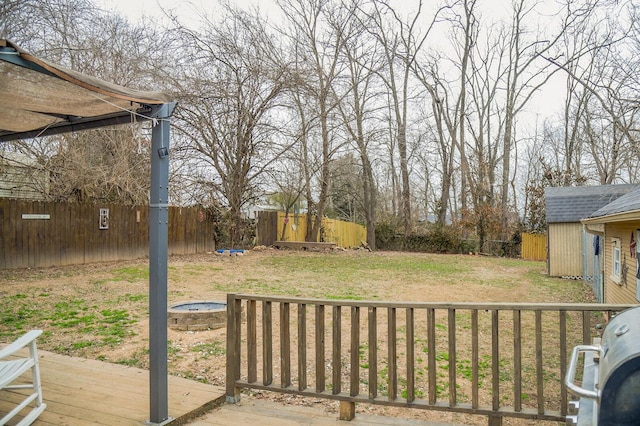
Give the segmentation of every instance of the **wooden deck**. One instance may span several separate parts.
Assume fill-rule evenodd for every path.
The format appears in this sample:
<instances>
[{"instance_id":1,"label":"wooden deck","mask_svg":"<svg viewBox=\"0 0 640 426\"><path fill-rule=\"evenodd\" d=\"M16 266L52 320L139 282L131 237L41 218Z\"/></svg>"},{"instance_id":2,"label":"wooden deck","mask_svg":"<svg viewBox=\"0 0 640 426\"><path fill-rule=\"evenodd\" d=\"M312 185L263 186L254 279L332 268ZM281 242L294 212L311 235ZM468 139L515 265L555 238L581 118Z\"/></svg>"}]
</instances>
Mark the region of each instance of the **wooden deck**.
<instances>
[{"instance_id":1,"label":"wooden deck","mask_svg":"<svg viewBox=\"0 0 640 426\"><path fill-rule=\"evenodd\" d=\"M60 425L77 426L86 425L142 425L149 419L149 372L145 370L93 360L66 356L39 350L43 395L47 408L33 426ZM169 416L175 419L171 425L185 424L224 402L224 388L205 384L169 375ZM6 390L0 393L0 414L8 413L12 394Z\"/></svg>"}]
</instances>

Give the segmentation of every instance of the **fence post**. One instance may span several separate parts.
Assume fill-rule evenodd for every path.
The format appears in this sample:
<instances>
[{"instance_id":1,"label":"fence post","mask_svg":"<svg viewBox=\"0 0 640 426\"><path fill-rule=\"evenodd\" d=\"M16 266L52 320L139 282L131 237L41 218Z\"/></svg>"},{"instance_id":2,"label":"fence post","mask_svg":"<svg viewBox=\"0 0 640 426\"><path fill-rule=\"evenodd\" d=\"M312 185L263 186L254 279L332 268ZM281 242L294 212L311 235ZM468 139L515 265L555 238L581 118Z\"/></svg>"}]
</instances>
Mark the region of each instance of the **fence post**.
<instances>
[{"instance_id":1,"label":"fence post","mask_svg":"<svg viewBox=\"0 0 640 426\"><path fill-rule=\"evenodd\" d=\"M227 334L226 391L226 401L229 403L236 403L240 401L240 388L236 386L235 382L240 378L240 352L241 341L240 337L241 327L241 317L240 313L241 307L241 299L237 299L235 294L227 294Z\"/></svg>"}]
</instances>

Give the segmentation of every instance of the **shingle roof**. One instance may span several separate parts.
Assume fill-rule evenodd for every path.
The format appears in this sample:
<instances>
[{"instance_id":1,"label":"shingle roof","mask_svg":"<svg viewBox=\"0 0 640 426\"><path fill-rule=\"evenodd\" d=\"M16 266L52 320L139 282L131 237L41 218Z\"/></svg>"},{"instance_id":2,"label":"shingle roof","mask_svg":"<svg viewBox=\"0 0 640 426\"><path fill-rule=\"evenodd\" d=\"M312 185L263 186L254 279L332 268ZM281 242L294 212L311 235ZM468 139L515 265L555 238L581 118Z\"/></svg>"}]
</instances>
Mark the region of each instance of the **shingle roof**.
<instances>
[{"instance_id":1,"label":"shingle roof","mask_svg":"<svg viewBox=\"0 0 640 426\"><path fill-rule=\"evenodd\" d=\"M595 212L623 196L640 187L636 184L623 184L621 185L607 185L572 187L549 187L545 189L546 219L547 223L565 223L580 222L581 219L589 217Z\"/></svg>"},{"instance_id":2,"label":"shingle roof","mask_svg":"<svg viewBox=\"0 0 640 426\"><path fill-rule=\"evenodd\" d=\"M640 210L640 186L634 190L618 198L594 212L588 217L601 217L619 213L632 212L630 211Z\"/></svg>"}]
</instances>

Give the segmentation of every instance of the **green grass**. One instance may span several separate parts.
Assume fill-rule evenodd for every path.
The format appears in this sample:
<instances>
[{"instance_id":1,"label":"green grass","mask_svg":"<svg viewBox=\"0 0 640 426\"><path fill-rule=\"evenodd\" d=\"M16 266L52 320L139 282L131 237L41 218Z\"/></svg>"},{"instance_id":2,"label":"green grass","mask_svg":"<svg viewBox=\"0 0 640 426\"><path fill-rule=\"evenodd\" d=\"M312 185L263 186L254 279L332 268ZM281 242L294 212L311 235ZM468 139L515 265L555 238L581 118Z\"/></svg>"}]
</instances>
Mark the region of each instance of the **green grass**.
<instances>
[{"instance_id":1,"label":"green grass","mask_svg":"<svg viewBox=\"0 0 640 426\"><path fill-rule=\"evenodd\" d=\"M137 321L128 309L105 309L80 297L66 298L51 302L51 296L43 297L38 294L32 298L22 292L7 298L0 311L0 336L14 338L33 328L43 328L48 332L41 338L45 341L56 336L74 335L73 341L55 345L55 350L63 353L76 352L95 347L112 347L120 344L127 338L134 335L130 326ZM142 305L146 304L147 296L127 294L123 297L112 295L113 299L105 298L105 305L119 305L125 300Z\"/></svg>"},{"instance_id":2,"label":"green grass","mask_svg":"<svg viewBox=\"0 0 640 426\"><path fill-rule=\"evenodd\" d=\"M112 272L112 280L116 282L121 281L126 281L131 283L141 281L148 281L149 277L149 269L146 265L144 266L137 266L127 267L116 269Z\"/></svg>"},{"instance_id":3,"label":"green grass","mask_svg":"<svg viewBox=\"0 0 640 426\"><path fill-rule=\"evenodd\" d=\"M380 256L360 257L345 257L336 252L322 256L272 257L264 260L265 264L275 267L283 271L297 271L302 270L316 274L327 275L345 282L352 280L354 276L369 275L374 276L381 273L426 273L438 276L448 276L464 272L465 268L457 263L437 256L426 256L418 258L413 255L389 258Z\"/></svg>"},{"instance_id":4,"label":"green grass","mask_svg":"<svg viewBox=\"0 0 640 426\"><path fill-rule=\"evenodd\" d=\"M543 263L510 259L455 255L437 255L416 253L354 252L307 253L275 251L269 254L250 254L229 260L216 257L191 263L181 260L169 267L169 296L202 299L201 294L245 293L313 298L357 300L434 301L466 301L494 299L498 301L531 301L586 302L583 282L546 277ZM33 327L46 330L39 342L43 349L81 356L96 357L128 365L144 366L148 357L143 350L149 342L137 335L137 322L148 319L148 264L137 262L36 270L23 273L24 277L14 271L0 272L2 299L0 306L0 338L8 342ZM224 344L216 340L193 346L171 343L169 357L176 363L189 357L205 360L224 356ZM456 362L462 381L470 381L470 352L458 352ZM416 352L424 366L427 360L425 332L417 328ZM456 326L460 333L468 335L471 322L469 312L456 312ZM447 375L438 367L436 371L438 393L446 392ZM436 350L438 366L449 364L445 347L439 341ZM481 353L479 374L485 388L490 367ZM361 346L359 355L360 367L366 368L369 362L366 346ZM438 317L434 325L438 333L447 331L447 319ZM387 387L383 360L379 360L381 378L377 386ZM125 355L117 351L124 343L132 349ZM480 322L480 332L488 336L491 330ZM578 321L569 315L568 326L578 326ZM426 368L417 368L416 374L427 375Z\"/></svg>"},{"instance_id":5,"label":"green grass","mask_svg":"<svg viewBox=\"0 0 640 426\"><path fill-rule=\"evenodd\" d=\"M225 356L226 352L225 342L221 341L215 341L211 343L200 343L193 346L190 350L192 352L198 353L201 359L208 359L212 356Z\"/></svg>"}]
</instances>

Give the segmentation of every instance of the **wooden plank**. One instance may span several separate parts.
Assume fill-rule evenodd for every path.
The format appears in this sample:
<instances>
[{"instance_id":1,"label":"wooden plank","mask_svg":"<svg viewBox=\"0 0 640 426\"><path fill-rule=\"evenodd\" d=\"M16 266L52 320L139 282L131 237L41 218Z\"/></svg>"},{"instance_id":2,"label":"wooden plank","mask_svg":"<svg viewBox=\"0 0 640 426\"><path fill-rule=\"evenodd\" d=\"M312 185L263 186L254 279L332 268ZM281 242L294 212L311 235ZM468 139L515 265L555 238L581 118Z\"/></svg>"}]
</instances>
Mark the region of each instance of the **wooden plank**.
<instances>
[{"instance_id":1,"label":"wooden plank","mask_svg":"<svg viewBox=\"0 0 640 426\"><path fill-rule=\"evenodd\" d=\"M239 388L235 385L235 381L240 378L241 336L241 318L239 314L241 310L241 299L232 294L227 294L227 335L226 358L226 398L230 401L237 402L240 398Z\"/></svg>"},{"instance_id":2,"label":"wooden plank","mask_svg":"<svg viewBox=\"0 0 640 426\"><path fill-rule=\"evenodd\" d=\"M396 308L388 308L388 384L389 382L388 397L389 401L395 401L397 398L397 382L398 378L397 369L397 346L396 348L397 335Z\"/></svg>"},{"instance_id":3,"label":"wooden plank","mask_svg":"<svg viewBox=\"0 0 640 426\"><path fill-rule=\"evenodd\" d=\"M449 406L453 407L457 405L457 400L456 373L457 369L456 352L456 313L455 309L448 309L448 344L449 366L448 370L449 372Z\"/></svg>"},{"instance_id":4,"label":"wooden plank","mask_svg":"<svg viewBox=\"0 0 640 426\"><path fill-rule=\"evenodd\" d=\"M407 379L407 402L412 403L415 399L415 357L414 350L415 346L414 342L415 338L414 315L414 308L406 308L406 345Z\"/></svg>"},{"instance_id":5,"label":"wooden plank","mask_svg":"<svg viewBox=\"0 0 640 426\"><path fill-rule=\"evenodd\" d=\"M9 230L8 217L7 200L4 198L0 198L0 269L5 269L8 267L6 258L8 249L8 243L7 239L9 235Z\"/></svg>"},{"instance_id":6,"label":"wooden plank","mask_svg":"<svg viewBox=\"0 0 640 426\"><path fill-rule=\"evenodd\" d=\"M428 353L427 352L428 362L428 393L429 391L428 400L430 405L435 405L437 398L437 391L436 382L437 378L436 365L436 334L435 330L436 326L435 319L435 309L429 308L427 312Z\"/></svg>"},{"instance_id":7,"label":"wooden plank","mask_svg":"<svg viewBox=\"0 0 640 426\"><path fill-rule=\"evenodd\" d=\"M517 310L513 310L513 336L514 352L513 356L514 368L514 409L517 413L522 410L522 345L521 318L521 311Z\"/></svg>"},{"instance_id":8,"label":"wooden plank","mask_svg":"<svg viewBox=\"0 0 640 426\"><path fill-rule=\"evenodd\" d=\"M340 401L339 408L339 420L344 421L351 421L355 416L355 403L348 401Z\"/></svg>"},{"instance_id":9,"label":"wooden plank","mask_svg":"<svg viewBox=\"0 0 640 426\"><path fill-rule=\"evenodd\" d=\"M0 249L3 253L0 253L0 268L5 269L9 269L13 268L15 256L13 240L15 232L14 230L16 225L13 221L13 217L11 209L10 200L2 198L4 199L0 199Z\"/></svg>"},{"instance_id":10,"label":"wooden plank","mask_svg":"<svg viewBox=\"0 0 640 426\"><path fill-rule=\"evenodd\" d=\"M494 411L498 411L500 407L500 379L499 348L499 310L491 310L492 336L491 342L492 348L492 408Z\"/></svg>"},{"instance_id":11,"label":"wooden plank","mask_svg":"<svg viewBox=\"0 0 640 426\"><path fill-rule=\"evenodd\" d=\"M69 210L69 214L65 218L67 226L71 226L73 216L77 217L76 226L72 234L71 243L72 247L71 251L72 253L71 257L60 261L61 263L67 265L75 262L82 263L86 263L86 253L85 242L86 234L87 218L82 216L83 211L81 206L78 205Z\"/></svg>"},{"instance_id":12,"label":"wooden plank","mask_svg":"<svg viewBox=\"0 0 640 426\"><path fill-rule=\"evenodd\" d=\"M590 313L586 311L583 311L582 316L582 332L583 336L582 339L583 343L581 344L587 345L591 344L591 334L590 317Z\"/></svg>"},{"instance_id":13,"label":"wooden plank","mask_svg":"<svg viewBox=\"0 0 640 426\"><path fill-rule=\"evenodd\" d=\"M256 300L247 300L246 316L247 320L247 344L248 382L252 383L257 381L257 329Z\"/></svg>"},{"instance_id":14,"label":"wooden plank","mask_svg":"<svg viewBox=\"0 0 640 426\"><path fill-rule=\"evenodd\" d=\"M359 394L360 372L359 368L360 364L359 354L360 350L360 307L351 307L351 351L350 362L351 366L350 377L350 396L356 396Z\"/></svg>"},{"instance_id":15,"label":"wooden plank","mask_svg":"<svg viewBox=\"0 0 640 426\"><path fill-rule=\"evenodd\" d=\"M65 228L67 225L66 215L62 203L51 203L50 206L51 218L48 225L47 233L50 237L47 240L47 250L49 258L48 266L60 266L64 257L66 257L68 244L67 245L68 238L63 238L62 230L68 230L72 228Z\"/></svg>"},{"instance_id":16,"label":"wooden plank","mask_svg":"<svg viewBox=\"0 0 640 426\"><path fill-rule=\"evenodd\" d=\"M92 425L141 425L149 418L149 372L145 370L97 361L61 355L39 350L43 396L47 407L34 424L34 426L63 425L85 426ZM176 423L182 424L212 409L224 401L224 388L205 384L169 375L169 415L176 419ZM14 399L10 392L5 391L0 399L0 413L6 413Z\"/></svg>"},{"instance_id":17,"label":"wooden plank","mask_svg":"<svg viewBox=\"0 0 640 426\"><path fill-rule=\"evenodd\" d=\"M307 333L306 304L298 304L298 381L298 390L305 390L307 387L307 374L306 370L307 358Z\"/></svg>"},{"instance_id":18,"label":"wooden plank","mask_svg":"<svg viewBox=\"0 0 640 426\"><path fill-rule=\"evenodd\" d=\"M544 386L543 356L543 351L542 346L543 342L542 333L542 312L536 310L535 315L535 332L536 348L535 350L536 356L537 396L538 414L544 414L545 407Z\"/></svg>"},{"instance_id":19,"label":"wooden plank","mask_svg":"<svg viewBox=\"0 0 640 426\"><path fill-rule=\"evenodd\" d=\"M471 328L472 350L472 408L476 410L479 406L479 342L478 309L471 310Z\"/></svg>"},{"instance_id":20,"label":"wooden plank","mask_svg":"<svg viewBox=\"0 0 640 426\"><path fill-rule=\"evenodd\" d=\"M284 389L291 385L291 367L290 322L290 303L280 303L280 348L281 370L281 385Z\"/></svg>"},{"instance_id":21,"label":"wooden plank","mask_svg":"<svg viewBox=\"0 0 640 426\"><path fill-rule=\"evenodd\" d=\"M2 199L3 214L0 232L1 256L0 269L12 268L43 267L88 263L100 261L114 261L148 256L148 206L124 206L109 204L78 204ZM195 253L198 245L196 241L200 236L196 225L198 208L170 208L170 222L169 235L170 251L177 253ZM100 230L98 226L99 208L108 208L110 217L109 230ZM50 219L21 219L23 214L49 214ZM206 226L211 229L212 224L207 221ZM211 235L211 232L203 231L203 235Z\"/></svg>"},{"instance_id":22,"label":"wooden plank","mask_svg":"<svg viewBox=\"0 0 640 426\"><path fill-rule=\"evenodd\" d=\"M368 307L368 364L369 398L374 400L377 396L377 382L378 378L377 357L377 308L373 307Z\"/></svg>"},{"instance_id":23,"label":"wooden plank","mask_svg":"<svg viewBox=\"0 0 640 426\"><path fill-rule=\"evenodd\" d=\"M568 351L567 342L567 313L564 309L559 312L559 327L560 361L560 377L566 377L567 369L567 355ZM566 417L567 413L568 396L566 386L563 379L561 382L561 414Z\"/></svg>"},{"instance_id":24,"label":"wooden plank","mask_svg":"<svg viewBox=\"0 0 640 426\"><path fill-rule=\"evenodd\" d=\"M273 347L272 336L273 332L272 317L272 302L268 301L264 301L262 304L262 316L263 324L262 328L263 332L263 385L270 385L273 381Z\"/></svg>"},{"instance_id":25,"label":"wooden plank","mask_svg":"<svg viewBox=\"0 0 640 426\"><path fill-rule=\"evenodd\" d=\"M34 241L33 234L33 225L31 221L26 220L22 220L23 224L23 231L22 244L24 252L23 258L25 266L23 267L33 268L35 263L33 248ZM22 209L20 210L24 213L30 214L33 213L32 205L33 203L21 202Z\"/></svg>"},{"instance_id":26,"label":"wooden plank","mask_svg":"<svg viewBox=\"0 0 640 426\"><path fill-rule=\"evenodd\" d=\"M341 306L333 306L332 313L332 387L332 393L335 395L341 393L341 368L342 364L341 357Z\"/></svg>"},{"instance_id":27,"label":"wooden plank","mask_svg":"<svg viewBox=\"0 0 640 426\"><path fill-rule=\"evenodd\" d=\"M325 336L324 338L325 330L325 305L316 304L315 309L315 331L316 337L315 341L316 383L316 392L320 393L324 391L326 386L325 373Z\"/></svg>"}]
</instances>

